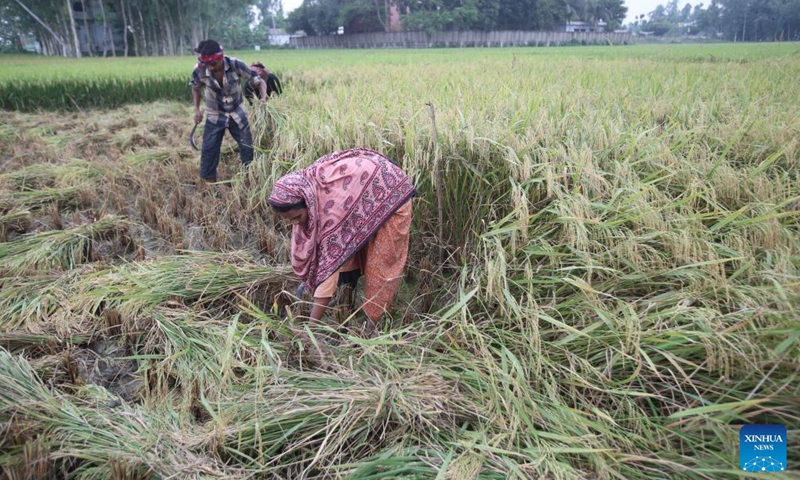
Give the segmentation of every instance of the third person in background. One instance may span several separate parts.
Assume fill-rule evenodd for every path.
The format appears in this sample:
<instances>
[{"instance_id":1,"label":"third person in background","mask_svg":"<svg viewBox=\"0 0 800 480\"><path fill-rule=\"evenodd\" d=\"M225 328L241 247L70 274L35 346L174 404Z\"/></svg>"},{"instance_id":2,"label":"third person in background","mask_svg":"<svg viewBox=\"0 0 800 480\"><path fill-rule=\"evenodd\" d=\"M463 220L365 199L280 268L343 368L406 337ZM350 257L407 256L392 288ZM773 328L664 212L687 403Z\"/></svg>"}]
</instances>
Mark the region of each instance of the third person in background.
<instances>
[{"instance_id":1,"label":"third person in background","mask_svg":"<svg viewBox=\"0 0 800 480\"><path fill-rule=\"evenodd\" d=\"M261 61L251 62L250 69L266 83L267 91L266 90L267 97L282 94L282 87L278 77L267 69ZM245 97L252 106L253 100L256 96L256 91L249 83L245 88Z\"/></svg>"}]
</instances>

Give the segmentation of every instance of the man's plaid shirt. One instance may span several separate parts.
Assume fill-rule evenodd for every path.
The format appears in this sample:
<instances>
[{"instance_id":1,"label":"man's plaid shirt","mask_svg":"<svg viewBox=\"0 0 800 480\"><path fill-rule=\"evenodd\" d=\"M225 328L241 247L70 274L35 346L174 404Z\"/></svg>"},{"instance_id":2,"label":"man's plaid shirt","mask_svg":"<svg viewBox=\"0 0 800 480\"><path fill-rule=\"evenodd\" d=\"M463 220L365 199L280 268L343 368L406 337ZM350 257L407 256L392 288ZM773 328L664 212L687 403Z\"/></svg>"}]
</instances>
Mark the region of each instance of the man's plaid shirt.
<instances>
[{"instance_id":1,"label":"man's plaid shirt","mask_svg":"<svg viewBox=\"0 0 800 480\"><path fill-rule=\"evenodd\" d=\"M214 123L225 122L230 118L234 120L240 128L246 123L247 116L243 101L243 94L240 79L244 78L259 92L259 84L263 82L246 64L237 58L224 56L223 60L224 64L223 83L221 87L207 67L198 65L194 69L189 85L193 88L203 90L206 106L206 116L209 121Z\"/></svg>"}]
</instances>

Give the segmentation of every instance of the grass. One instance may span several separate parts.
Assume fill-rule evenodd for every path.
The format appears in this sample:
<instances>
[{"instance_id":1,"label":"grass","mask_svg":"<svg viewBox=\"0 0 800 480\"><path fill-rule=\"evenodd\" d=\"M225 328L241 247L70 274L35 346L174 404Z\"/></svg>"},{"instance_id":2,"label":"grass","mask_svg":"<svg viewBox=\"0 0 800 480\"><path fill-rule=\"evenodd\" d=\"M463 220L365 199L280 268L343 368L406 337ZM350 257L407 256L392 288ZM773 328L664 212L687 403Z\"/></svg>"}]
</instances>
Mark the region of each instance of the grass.
<instances>
[{"instance_id":1,"label":"grass","mask_svg":"<svg viewBox=\"0 0 800 480\"><path fill-rule=\"evenodd\" d=\"M197 158L185 140L191 125L191 104L165 102L57 116L9 112L0 137L10 157L0 168L0 197L6 234L0 279L0 392L0 457L15 478L330 478L373 479L638 478L733 479L756 477L738 469L738 424L779 423L788 427L789 469L775 478L798 478L800 319L798 144L797 44L389 51L261 52L287 81L285 93L251 112L257 158L246 174L240 173L234 143L225 141L218 186L197 181ZM320 324L306 323L302 307L291 300L287 232L262 202L277 177L337 148L371 147L400 162L417 186L408 278L382 335L367 340L331 315ZM100 382L91 372L112 372L131 361L137 388L119 394L119 382ZM118 238L84 232L103 218L114 218L128 229ZM101 255L73 257L90 238Z\"/></svg>"}]
</instances>

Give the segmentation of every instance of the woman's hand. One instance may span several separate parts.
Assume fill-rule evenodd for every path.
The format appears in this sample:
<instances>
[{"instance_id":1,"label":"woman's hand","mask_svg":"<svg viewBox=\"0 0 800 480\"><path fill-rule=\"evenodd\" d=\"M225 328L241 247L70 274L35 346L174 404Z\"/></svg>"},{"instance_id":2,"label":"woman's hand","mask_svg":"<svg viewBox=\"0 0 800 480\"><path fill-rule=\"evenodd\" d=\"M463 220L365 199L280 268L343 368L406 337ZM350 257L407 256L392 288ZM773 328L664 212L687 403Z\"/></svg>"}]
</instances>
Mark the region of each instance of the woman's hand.
<instances>
[{"instance_id":1,"label":"woman's hand","mask_svg":"<svg viewBox=\"0 0 800 480\"><path fill-rule=\"evenodd\" d=\"M314 297L314 303L311 310L310 317L312 321L316 321L321 319L332 297Z\"/></svg>"}]
</instances>

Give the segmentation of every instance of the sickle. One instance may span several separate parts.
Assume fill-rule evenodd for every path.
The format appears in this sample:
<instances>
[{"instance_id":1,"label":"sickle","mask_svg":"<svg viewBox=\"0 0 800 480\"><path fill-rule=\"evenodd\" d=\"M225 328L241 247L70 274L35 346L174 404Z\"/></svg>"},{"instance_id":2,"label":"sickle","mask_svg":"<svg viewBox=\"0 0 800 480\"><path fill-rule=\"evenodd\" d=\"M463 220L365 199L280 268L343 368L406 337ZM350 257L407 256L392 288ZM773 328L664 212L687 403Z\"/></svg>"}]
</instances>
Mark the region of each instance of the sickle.
<instances>
[{"instance_id":1,"label":"sickle","mask_svg":"<svg viewBox=\"0 0 800 480\"><path fill-rule=\"evenodd\" d=\"M198 125L200 124L196 123L195 124L190 133L189 138L190 144L194 150L199 151L194 139L194 134Z\"/></svg>"}]
</instances>

